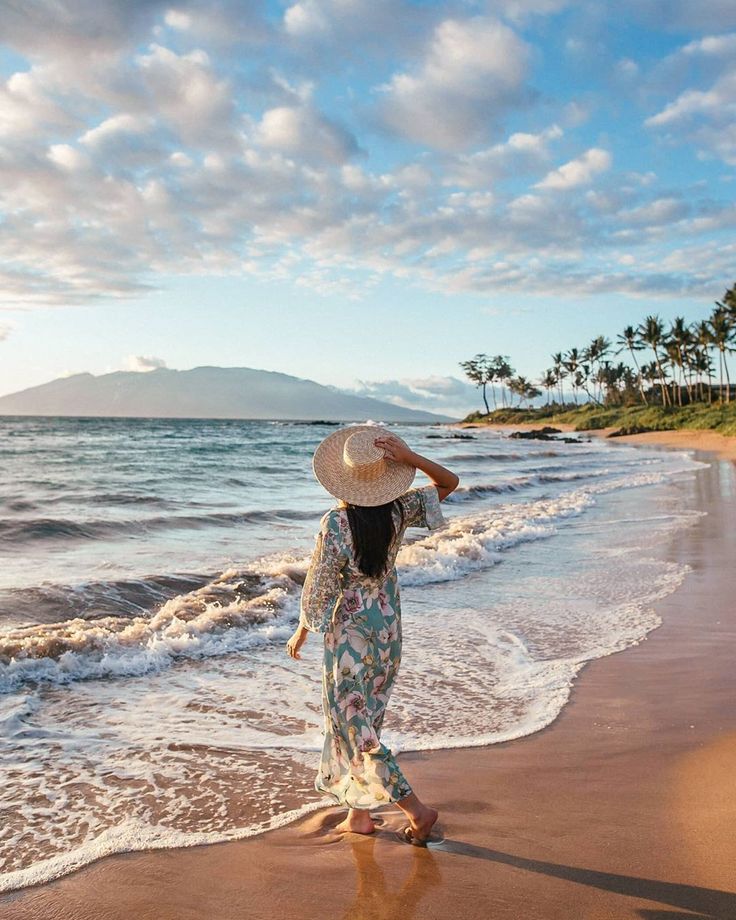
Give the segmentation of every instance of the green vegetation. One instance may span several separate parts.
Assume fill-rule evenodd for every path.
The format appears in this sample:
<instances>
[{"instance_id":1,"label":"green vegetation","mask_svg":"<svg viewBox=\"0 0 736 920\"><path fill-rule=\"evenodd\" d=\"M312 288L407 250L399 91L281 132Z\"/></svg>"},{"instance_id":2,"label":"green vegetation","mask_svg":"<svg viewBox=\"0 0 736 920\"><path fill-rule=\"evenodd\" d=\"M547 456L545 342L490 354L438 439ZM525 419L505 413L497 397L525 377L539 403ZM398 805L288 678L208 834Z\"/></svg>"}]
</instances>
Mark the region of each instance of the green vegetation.
<instances>
[{"instance_id":1,"label":"green vegetation","mask_svg":"<svg viewBox=\"0 0 736 920\"><path fill-rule=\"evenodd\" d=\"M598 336L588 345L552 355L553 365L541 374L538 385L515 372L508 356L479 354L460 365L468 377L481 391L486 412L470 414L465 422L514 423L540 420L572 424L577 431L618 426L622 434L645 430L707 429L736 435L736 399L730 379L728 356L736 351L736 283L716 303L708 319L689 325L683 317L676 317L668 329L658 316L648 315L638 327L628 325L617 338L617 349L605 336ZM533 408L530 402L543 394L546 390L546 405ZM491 413L486 393L490 385L494 409ZM628 360L612 361L610 356L624 353ZM643 361L637 356L646 351L651 360ZM497 398L496 383L500 388L501 406ZM566 400L566 391L572 393L572 401Z\"/></svg>"},{"instance_id":2,"label":"green vegetation","mask_svg":"<svg viewBox=\"0 0 736 920\"><path fill-rule=\"evenodd\" d=\"M574 426L576 431L593 430L610 427L619 429L621 434L635 433L639 431L688 429L697 430L714 430L723 434L736 436L736 401L729 404L696 404L682 407L638 406L603 408L590 403L576 407L544 406L537 408L509 408L497 410L489 414L473 413L463 420L467 423L496 424L539 423L553 425L557 423Z\"/></svg>"}]
</instances>

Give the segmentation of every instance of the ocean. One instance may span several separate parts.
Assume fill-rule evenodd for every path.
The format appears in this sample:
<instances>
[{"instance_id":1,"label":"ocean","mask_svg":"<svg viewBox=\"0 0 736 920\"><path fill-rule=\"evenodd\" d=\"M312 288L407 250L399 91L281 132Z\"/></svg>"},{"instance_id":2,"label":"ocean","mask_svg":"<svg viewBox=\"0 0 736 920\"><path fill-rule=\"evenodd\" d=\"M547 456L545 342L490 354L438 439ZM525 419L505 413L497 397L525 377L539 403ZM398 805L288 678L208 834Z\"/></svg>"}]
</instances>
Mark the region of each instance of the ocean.
<instances>
[{"instance_id":1,"label":"ocean","mask_svg":"<svg viewBox=\"0 0 736 920\"><path fill-rule=\"evenodd\" d=\"M310 471L313 449L335 426L309 423L176 420L1 418L0 434L0 891L55 878L108 853L220 841L259 834L327 803L312 787L321 745L320 637L311 634L300 662L288 658L283 647L298 618L299 595L320 517L333 503ZM703 466L687 452L646 449L595 439L574 443L512 440L506 432L435 425L388 425L415 449L458 472L462 485L442 506L447 526L433 533L412 528L398 558L403 610L404 651L382 738L397 752L492 744L530 734L550 724L567 704L575 677L587 662L636 644L661 623L652 605L681 585L688 568L664 561L662 549L697 518L696 471Z\"/></svg>"}]
</instances>

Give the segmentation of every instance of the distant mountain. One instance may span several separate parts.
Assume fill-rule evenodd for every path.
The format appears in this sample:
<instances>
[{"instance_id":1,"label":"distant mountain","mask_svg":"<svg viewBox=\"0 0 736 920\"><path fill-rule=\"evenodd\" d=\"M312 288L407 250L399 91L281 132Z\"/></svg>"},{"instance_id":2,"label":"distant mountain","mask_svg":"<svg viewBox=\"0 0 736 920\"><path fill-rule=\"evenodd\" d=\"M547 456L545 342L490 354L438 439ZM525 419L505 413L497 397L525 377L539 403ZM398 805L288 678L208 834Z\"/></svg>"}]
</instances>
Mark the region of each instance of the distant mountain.
<instances>
[{"instance_id":1,"label":"distant mountain","mask_svg":"<svg viewBox=\"0 0 736 920\"><path fill-rule=\"evenodd\" d=\"M446 416L400 407L380 400L348 394L337 389L281 373L245 368L200 367L185 371L158 369L148 372L118 372L97 376L87 373L57 379L45 384L0 397L0 415L196 418L271 419L352 421L371 418L378 421L435 422L451 420Z\"/></svg>"}]
</instances>

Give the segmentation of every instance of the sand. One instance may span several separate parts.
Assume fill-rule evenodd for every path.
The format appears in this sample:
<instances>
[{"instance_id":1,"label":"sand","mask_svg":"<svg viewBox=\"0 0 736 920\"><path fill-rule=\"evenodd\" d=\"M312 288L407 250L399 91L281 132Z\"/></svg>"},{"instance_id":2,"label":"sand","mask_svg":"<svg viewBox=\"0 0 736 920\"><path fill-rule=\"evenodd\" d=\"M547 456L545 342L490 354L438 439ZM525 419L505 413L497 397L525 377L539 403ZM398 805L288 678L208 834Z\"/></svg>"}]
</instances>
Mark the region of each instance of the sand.
<instances>
[{"instance_id":1,"label":"sand","mask_svg":"<svg viewBox=\"0 0 736 920\"><path fill-rule=\"evenodd\" d=\"M616 442L701 451L717 455L720 459L736 460L736 437L708 430L682 429L678 430L646 432L634 435L627 435L610 439L612 444ZM539 421L534 423L502 424L493 424L492 428L507 431L527 431L541 428L548 425L566 433L571 432L574 436L587 437L593 436L607 438L618 428L614 427L584 431L576 431L575 426L565 423ZM461 429L484 427L479 425L458 424Z\"/></svg>"},{"instance_id":2,"label":"sand","mask_svg":"<svg viewBox=\"0 0 736 920\"><path fill-rule=\"evenodd\" d=\"M656 550L665 558L686 562L693 568L680 589L657 606L664 624L638 646L588 664L575 683L572 699L552 726L527 738L490 747L401 755L401 764L420 795L440 809L444 842L421 850L400 841L397 832L404 823L396 811L375 812L384 821L374 837L340 836L330 830L342 817L341 809L327 809L261 837L204 847L109 857L53 883L0 898L2 920L211 920L346 918L365 920L412 918L479 920L671 920L676 917L736 919L736 669L732 661L736 632L736 527L733 467L712 458L710 468L699 473L698 496L707 515Z\"/></svg>"}]
</instances>

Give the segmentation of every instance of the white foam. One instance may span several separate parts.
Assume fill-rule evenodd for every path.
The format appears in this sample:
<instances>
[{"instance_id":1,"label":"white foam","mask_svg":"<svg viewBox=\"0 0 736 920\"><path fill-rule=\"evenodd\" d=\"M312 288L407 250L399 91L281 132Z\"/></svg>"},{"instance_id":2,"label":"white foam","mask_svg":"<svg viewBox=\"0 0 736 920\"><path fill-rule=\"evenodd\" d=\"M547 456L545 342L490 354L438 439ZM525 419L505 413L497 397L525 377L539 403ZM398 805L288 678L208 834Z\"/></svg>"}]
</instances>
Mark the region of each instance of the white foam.
<instances>
[{"instance_id":1,"label":"white foam","mask_svg":"<svg viewBox=\"0 0 736 920\"><path fill-rule=\"evenodd\" d=\"M3 678L45 680L43 692L16 683L0 700L0 715L10 771L0 787L0 808L12 817L5 828L2 891L50 880L110 853L226 841L261 833L324 805L311 788L320 742L320 641L311 638L299 663L285 657L282 644L292 627L307 558L299 554L273 554L224 574L218 582L226 602L213 601L213 585L169 601L155 616L121 623L70 621L58 630L14 631L27 653ZM636 644L660 623L653 604L680 585L687 569L643 556L639 547L661 541L693 518L667 480L697 467L675 454L661 467L591 482L537 501L479 504L472 514L450 515L446 529L417 538L403 548L398 561L404 594L404 650L400 676L389 708L384 739L397 751L476 746L519 738L552 723L567 702L576 676L588 661ZM52 638L62 642L63 653L53 656ZM240 580L248 590L234 598ZM560 535L540 549L538 541Z\"/></svg>"}]
</instances>

